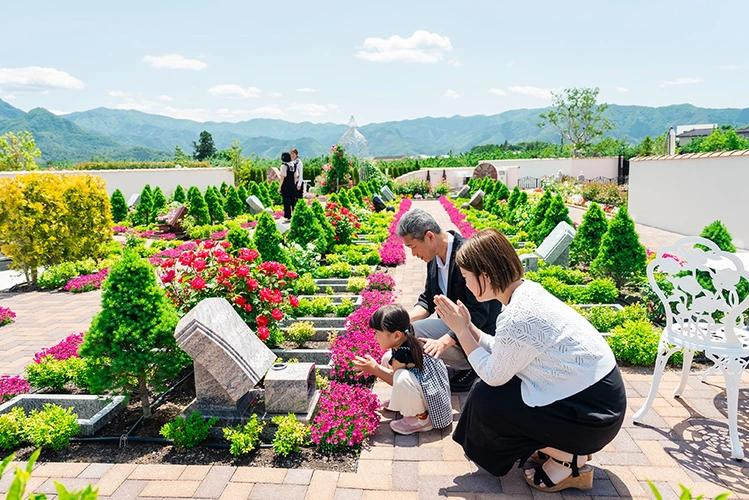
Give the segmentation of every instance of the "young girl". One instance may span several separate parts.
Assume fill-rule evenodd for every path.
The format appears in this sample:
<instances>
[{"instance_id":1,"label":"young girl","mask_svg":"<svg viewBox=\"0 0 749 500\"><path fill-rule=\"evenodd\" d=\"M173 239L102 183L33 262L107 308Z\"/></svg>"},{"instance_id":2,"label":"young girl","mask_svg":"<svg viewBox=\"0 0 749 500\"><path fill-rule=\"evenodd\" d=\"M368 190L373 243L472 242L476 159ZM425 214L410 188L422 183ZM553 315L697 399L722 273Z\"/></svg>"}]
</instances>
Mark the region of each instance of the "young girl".
<instances>
[{"instance_id":1,"label":"young girl","mask_svg":"<svg viewBox=\"0 0 749 500\"><path fill-rule=\"evenodd\" d=\"M422 343L414 336L408 312L401 305L388 305L377 310L370 318L369 325L375 332L376 339L382 349L387 350L380 365L370 356L355 358L355 368L362 372L374 375L393 386L388 409L400 412L404 418L390 422L391 429L397 433L406 435L449 426L452 421L449 384L446 367L443 362L424 354Z\"/></svg>"}]
</instances>

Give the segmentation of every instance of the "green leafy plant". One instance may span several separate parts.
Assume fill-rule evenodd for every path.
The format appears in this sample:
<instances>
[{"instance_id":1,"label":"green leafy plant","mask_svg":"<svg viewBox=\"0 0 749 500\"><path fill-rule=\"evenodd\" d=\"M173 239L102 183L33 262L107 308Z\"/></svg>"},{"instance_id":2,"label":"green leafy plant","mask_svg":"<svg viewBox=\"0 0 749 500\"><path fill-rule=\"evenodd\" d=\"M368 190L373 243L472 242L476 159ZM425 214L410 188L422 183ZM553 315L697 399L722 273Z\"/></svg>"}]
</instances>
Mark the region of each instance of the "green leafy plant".
<instances>
[{"instance_id":1,"label":"green leafy plant","mask_svg":"<svg viewBox=\"0 0 749 500\"><path fill-rule=\"evenodd\" d=\"M158 185L153 192L152 211L152 219L159 215L163 211L166 206L167 202L166 198Z\"/></svg>"},{"instance_id":2,"label":"green leafy plant","mask_svg":"<svg viewBox=\"0 0 749 500\"><path fill-rule=\"evenodd\" d=\"M190 414L187 419L178 416L173 421L166 424L161 428L160 433L165 439L172 440L176 449L182 451L194 447L207 438L211 428L219 421L218 417L207 419L202 418L201 413L196 411Z\"/></svg>"},{"instance_id":3,"label":"green leafy plant","mask_svg":"<svg viewBox=\"0 0 749 500\"><path fill-rule=\"evenodd\" d=\"M255 243L263 261L274 261L285 264L288 264L288 258L281 245L282 239L281 235L272 216L266 212L262 212L259 216L257 225L254 236Z\"/></svg>"},{"instance_id":4,"label":"green leafy plant","mask_svg":"<svg viewBox=\"0 0 749 500\"><path fill-rule=\"evenodd\" d=\"M290 267L300 273L314 272L319 266L319 262L321 258L321 254L317 250L315 244L309 243L304 247L295 242L292 242L286 246L285 250L290 262Z\"/></svg>"},{"instance_id":5,"label":"green leafy plant","mask_svg":"<svg viewBox=\"0 0 749 500\"><path fill-rule=\"evenodd\" d=\"M6 496L6 500L22 500L27 498L29 500L46 500L47 496L43 493L39 494L25 494L25 490L32 473L33 468L41 452L41 447L33 452L29 459L25 468L16 467L13 480L11 483ZM95 500L98 496L98 489L95 489L90 485L83 489L70 492L59 482L53 481L57 492L57 498L60 500ZM2 476L5 470L15 457L15 453L5 458L0 465L0 476Z\"/></svg>"},{"instance_id":6,"label":"green leafy plant","mask_svg":"<svg viewBox=\"0 0 749 500\"><path fill-rule=\"evenodd\" d=\"M25 373L26 379L33 387L41 389L46 388L52 389L56 392L62 392L68 383L72 383L80 387L86 387L86 363L83 359L74 356L63 360L55 359L51 354L42 359L39 363L33 362L26 366Z\"/></svg>"},{"instance_id":7,"label":"green leafy plant","mask_svg":"<svg viewBox=\"0 0 749 500\"><path fill-rule=\"evenodd\" d=\"M569 211L564 202L561 195L557 194L552 200L544 216L543 224L539 227L536 228L535 237L536 244L539 244L549 235L560 222L565 222L571 226L574 225L569 217Z\"/></svg>"},{"instance_id":8,"label":"green leafy plant","mask_svg":"<svg viewBox=\"0 0 749 500\"><path fill-rule=\"evenodd\" d=\"M182 186L178 184L175 189L174 192L173 197L173 201L182 204L186 201L186 195Z\"/></svg>"},{"instance_id":9,"label":"green leafy plant","mask_svg":"<svg viewBox=\"0 0 749 500\"><path fill-rule=\"evenodd\" d=\"M79 276L93 273L105 266L99 264L93 259L86 259L78 261L68 261L46 268L38 278L37 284L45 289L55 289L63 287L68 281Z\"/></svg>"},{"instance_id":10,"label":"green leafy plant","mask_svg":"<svg viewBox=\"0 0 749 500\"><path fill-rule=\"evenodd\" d=\"M335 306L332 300L328 297L315 297L310 300L310 312L312 316L317 317L324 317L328 314L334 312Z\"/></svg>"},{"instance_id":11,"label":"green leafy plant","mask_svg":"<svg viewBox=\"0 0 749 500\"><path fill-rule=\"evenodd\" d=\"M315 332L314 326L312 322L305 321L303 322L295 322L285 331L284 335L287 340L295 343L297 346L302 347L314 336Z\"/></svg>"},{"instance_id":12,"label":"green leafy plant","mask_svg":"<svg viewBox=\"0 0 749 500\"><path fill-rule=\"evenodd\" d=\"M211 219L211 223L215 224L222 223L226 217L220 195L214 187L207 187L205 195L205 200L209 213Z\"/></svg>"},{"instance_id":13,"label":"green leafy plant","mask_svg":"<svg viewBox=\"0 0 749 500\"><path fill-rule=\"evenodd\" d=\"M265 426L265 422L260 421L254 413L249 420L243 426L231 427L227 427L223 429L223 434L226 440L230 442L230 453L235 457L250 453L257 448L260 443L260 436Z\"/></svg>"},{"instance_id":14,"label":"green leafy plant","mask_svg":"<svg viewBox=\"0 0 749 500\"><path fill-rule=\"evenodd\" d=\"M295 292L299 295L314 295L317 290L317 286L311 273L306 273L301 275L295 283Z\"/></svg>"},{"instance_id":15,"label":"green leafy plant","mask_svg":"<svg viewBox=\"0 0 749 500\"><path fill-rule=\"evenodd\" d=\"M326 286L325 290L325 294L328 295L334 295L335 293L332 287L333 286Z\"/></svg>"},{"instance_id":16,"label":"green leafy plant","mask_svg":"<svg viewBox=\"0 0 749 500\"><path fill-rule=\"evenodd\" d=\"M616 327L621 325L629 320L632 321L647 320L647 311L641 303L636 305L628 306L623 309L614 309L605 306L597 307L590 307L585 309L574 307L581 314L600 332L605 333L610 332Z\"/></svg>"},{"instance_id":17,"label":"green leafy plant","mask_svg":"<svg viewBox=\"0 0 749 500\"><path fill-rule=\"evenodd\" d=\"M111 197L110 201L112 213L112 217L115 222L120 222L124 221L127 217L128 213L128 208L127 203L123 194L119 189L115 189Z\"/></svg>"},{"instance_id":18,"label":"green leafy plant","mask_svg":"<svg viewBox=\"0 0 749 500\"><path fill-rule=\"evenodd\" d=\"M352 270L353 275L361 277L366 277L370 275L372 271L370 265L366 264L361 264L363 265L354 266ZM380 258L378 253L378 259Z\"/></svg>"},{"instance_id":19,"label":"green leafy plant","mask_svg":"<svg viewBox=\"0 0 749 500\"><path fill-rule=\"evenodd\" d=\"M321 228L321 240L318 244L318 248L322 252L326 251L331 246L335 240L335 228L330 222L326 215L325 210L322 205L318 200L314 200L310 206Z\"/></svg>"},{"instance_id":20,"label":"green leafy plant","mask_svg":"<svg viewBox=\"0 0 749 500\"><path fill-rule=\"evenodd\" d=\"M598 278L589 283L579 291L576 301L594 304L604 304L616 302L619 295L619 291L614 282L608 278Z\"/></svg>"},{"instance_id":21,"label":"green leafy plant","mask_svg":"<svg viewBox=\"0 0 749 500\"><path fill-rule=\"evenodd\" d=\"M725 226L724 226L720 220L716 220L704 228L700 236L714 242L722 251L729 252L736 252L736 248L732 242L732 237Z\"/></svg>"},{"instance_id":22,"label":"green leafy plant","mask_svg":"<svg viewBox=\"0 0 749 500\"><path fill-rule=\"evenodd\" d=\"M25 430L27 426L27 418L24 409L20 407L13 407L10 412L0 415L0 448L6 450L11 450L16 448L22 444L25 440Z\"/></svg>"},{"instance_id":23,"label":"green leafy plant","mask_svg":"<svg viewBox=\"0 0 749 500\"><path fill-rule=\"evenodd\" d=\"M43 411L32 410L27 419L25 434L27 440L35 446L40 447L45 447L55 450L60 450L68 446L70 438L78 434L79 426L77 422L78 415L74 413L72 408L65 409L57 405L48 403L44 405Z\"/></svg>"},{"instance_id":24,"label":"green leafy plant","mask_svg":"<svg viewBox=\"0 0 749 500\"><path fill-rule=\"evenodd\" d=\"M133 214L133 223L136 225L147 225L152 221L153 205L153 193L150 187L147 183L142 190L140 196L140 198Z\"/></svg>"},{"instance_id":25,"label":"green leafy plant","mask_svg":"<svg viewBox=\"0 0 749 500\"><path fill-rule=\"evenodd\" d=\"M346 261L353 266L358 265L363 263L363 257L360 251L354 248L348 250L345 254Z\"/></svg>"},{"instance_id":26,"label":"green leafy plant","mask_svg":"<svg viewBox=\"0 0 749 500\"><path fill-rule=\"evenodd\" d=\"M352 272L351 265L345 262L339 262L330 266L330 273L334 276L340 278L349 278Z\"/></svg>"},{"instance_id":27,"label":"green leafy plant","mask_svg":"<svg viewBox=\"0 0 749 500\"><path fill-rule=\"evenodd\" d=\"M606 338L617 360L627 362L634 365L653 366L657 357L660 334L648 320L627 320L621 325L614 328L611 335ZM669 363L676 365L681 364L683 359L683 351L678 351L669 358Z\"/></svg>"},{"instance_id":28,"label":"green leafy plant","mask_svg":"<svg viewBox=\"0 0 749 500\"><path fill-rule=\"evenodd\" d=\"M319 369L316 369L316 388L319 390L323 390L328 388L330 384L330 382L328 378L320 374Z\"/></svg>"},{"instance_id":29,"label":"green leafy plant","mask_svg":"<svg viewBox=\"0 0 749 500\"><path fill-rule=\"evenodd\" d=\"M362 277L353 277L349 278L346 289L350 292L356 294L360 293L366 286L367 282L366 278Z\"/></svg>"},{"instance_id":30,"label":"green leafy plant","mask_svg":"<svg viewBox=\"0 0 749 500\"><path fill-rule=\"evenodd\" d=\"M608 220L598 204L592 203L583 217L582 223L578 228L574 238L570 246L570 260L572 264L590 264L598 255L601 243L601 239L608 229Z\"/></svg>"},{"instance_id":31,"label":"green leafy plant","mask_svg":"<svg viewBox=\"0 0 749 500\"><path fill-rule=\"evenodd\" d=\"M323 251L326 246L324 242L320 245L322 234L322 229L313 211L307 204L306 200L300 199L296 203L291 220L290 229L286 237L288 241L295 242L304 247L310 243L318 245L318 250Z\"/></svg>"},{"instance_id":32,"label":"green leafy plant","mask_svg":"<svg viewBox=\"0 0 749 500\"><path fill-rule=\"evenodd\" d=\"M200 226L206 225L211 223L211 216L205 200L199 190L193 185L188 192L188 201L189 203L188 214L194 221L195 225Z\"/></svg>"},{"instance_id":33,"label":"green leafy plant","mask_svg":"<svg viewBox=\"0 0 749 500\"><path fill-rule=\"evenodd\" d=\"M347 298L343 298L340 303L336 307L335 313L337 317L346 317L350 316L353 312L354 308L354 304L352 299Z\"/></svg>"},{"instance_id":34,"label":"green leafy plant","mask_svg":"<svg viewBox=\"0 0 749 500\"><path fill-rule=\"evenodd\" d=\"M228 186L227 191L226 198L224 204L224 208L226 213L230 218L234 218L241 214L243 210L244 201L240 199L236 189L232 186Z\"/></svg>"},{"instance_id":35,"label":"green leafy plant","mask_svg":"<svg viewBox=\"0 0 749 500\"><path fill-rule=\"evenodd\" d=\"M705 495L701 495L694 497L692 495L691 489L679 484L681 491L680 500L701 500ZM647 479L647 482L651 489L656 500L663 500L663 498L657 487L654 483ZM728 492L717 495L714 500L726 500L729 496L731 492Z\"/></svg>"},{"instance_id":36,"label":"green leafy plant","mask_svg":"<svg viewBox=\"0 0 749 500\"><path fill-rule=\"evenodd\" d=\"M636 232L634 222L628 215L626 208L622 206L615 217L610 221L608 229L602 238L599 253L591 265L591 272L596 275L612 278L619 287L643 274L646 267L646 252L644 246L639 242L639 238Z\"/></svg>"},{"instance_id":37,"label":"green leafy plant","mask_svg":"<svg viewBox=\"0 0 749 500\"><path fill-rule=\"evenodd\" d=\"M290 413L286 416L277 416L273 417L272 422L278 426L272 442L272 445L275 453L282 456L287 456L291 453L297 453L301 451L301 447L305 444L309 432L307 426L297 420L293 413Z\"/></svg>"},{"instance_id":38,"label":"green leafy plant","mask_svg":"<svg viewBox=\"0 0 749 500\"><path fill-rule=\"evenodd\" d=\"M236 255L241 248L253 248L253 243L249 231L243 228L235 222L232 223L228 232L227 231L226 239L232 244L228 251L231 255Z\"/></svg>"}]
</instances>

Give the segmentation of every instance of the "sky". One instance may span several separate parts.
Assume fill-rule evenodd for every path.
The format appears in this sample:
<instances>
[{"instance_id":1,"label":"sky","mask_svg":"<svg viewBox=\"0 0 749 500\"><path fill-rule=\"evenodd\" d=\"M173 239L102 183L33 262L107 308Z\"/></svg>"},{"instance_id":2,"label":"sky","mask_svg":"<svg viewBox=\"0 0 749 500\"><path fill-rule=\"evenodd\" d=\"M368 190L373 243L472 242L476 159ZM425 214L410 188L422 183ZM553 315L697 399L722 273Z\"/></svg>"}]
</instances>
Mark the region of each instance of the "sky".
<instances>
[{"instance_id":1,"label":"sky","mask_svg":"<svg viewBox=\"0 0 749 500\"><path fill-rule=\"evenodd\" d=\"M353 114L359 124L426 117L489 115L520 108L541 108L551 104L551 93L572 87L599 87L599 101L624 105L661 106L684 103L713 108L749 108L749 47L745 39L749 0L727 0L666 2L595 0L461 1L298 2L132 0L125 2L37 0L4 4L0 13L0 99L26 111L39 106L59 114L101 107L135 110L200 121L241 121L260 117L302 121L346 123Z\"/></svg>"}]
</instances>

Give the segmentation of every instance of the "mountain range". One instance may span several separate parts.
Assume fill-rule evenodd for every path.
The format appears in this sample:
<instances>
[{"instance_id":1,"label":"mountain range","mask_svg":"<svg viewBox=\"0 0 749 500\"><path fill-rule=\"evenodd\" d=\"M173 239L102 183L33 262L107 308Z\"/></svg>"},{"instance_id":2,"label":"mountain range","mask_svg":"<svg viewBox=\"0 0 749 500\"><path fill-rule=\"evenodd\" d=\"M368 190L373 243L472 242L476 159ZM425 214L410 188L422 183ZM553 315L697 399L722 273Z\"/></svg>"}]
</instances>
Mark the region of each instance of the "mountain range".
<instances>
[{"instance_id":1,"label":"mountain range","mask_svg":"<svg viewBox=\"0 0 749 500\"><path fill-rule=\"evenodd\" d=\"M0 100L0 134L27 130L33 134L44 160L59 161L87 161L94 157L116 160L156 160L171 157L177 144L187 153L193 152L192 144L203 130L210 132L218 149L228 148L236 138L244 148L244 154L254 153L260 157L275 157L295 146L303 158L326 154L331 144L335 144L347 130L347 125L330 123L295 123L274 119L254 119L237 123L219 122L199 122L134 111L100 108L58 116L42 108L34 108L27 113ZM368 141L370 154L374 156L458 153L477 145L541 141L558 142L560 137L550 127L538 128L539 115L549 108L512 110L494 115L457 116L440 118L426 117L416 119L369 124L358 128ZM712 123L742 126L749 124L749 109L719 109L701 108L688 104L659 107L609 105L605 115L617 126L608 135L637 143L647 136L660 135L671 126L693 124Z\"/></svg>"}]
</instances>

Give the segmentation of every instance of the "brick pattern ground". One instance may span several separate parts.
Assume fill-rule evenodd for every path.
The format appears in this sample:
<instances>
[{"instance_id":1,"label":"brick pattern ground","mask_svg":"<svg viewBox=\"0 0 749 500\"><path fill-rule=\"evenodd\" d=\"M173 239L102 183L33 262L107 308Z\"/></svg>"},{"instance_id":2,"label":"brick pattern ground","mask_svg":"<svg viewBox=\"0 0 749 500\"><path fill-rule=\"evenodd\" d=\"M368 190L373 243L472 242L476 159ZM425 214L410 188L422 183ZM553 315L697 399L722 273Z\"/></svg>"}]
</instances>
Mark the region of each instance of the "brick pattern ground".
<instances>
[{"instance_id":1,"label":"brick pattern ground","mask_svg":"<svg viewBox=\"0 0 749 500\"><path fill-rule=\"evenodd\" d=\"M735 492L731 498L749 499L749 464L729 459L725 392L722 376L711 376L706 384L700 383L698 373L692 375L689 387L681 398L675 400L670 394L678 384L679 374L673 370L666 373L646 426L634 426L630 415L643 404L650 386L651 374L649 370L624 369L629 411L624 427L616 439L592 459L596 469L594 489L586 492L570 490L555 494L542 493L528 488L518 468L501 478L492 477L468 461L460 448L451 438L452 428L437 430L414 436L396 436L389 430L388 421L395 416L386 412L380 426L362 453L355 473L220 466L206 466L48 463L37 465L30 482L29 491L54 493L55 479L72 489L92 483L98 486L102 499L191 498L199 499L318 500L386 500L448 498L469 500L572 499L611 500L621 498L652 499L646 479L654 480L665 499L678 499L680 483L709 498L728 490ZM391 270L397 281L403 305L411 307L422 288L425 277L425 264L409 255L405 265ZM739 422L743 444L749 443L749 389L742 389L739 405ZM443 209L435 201L421 201L413 204L432 213L445 228L451 227ZM63 306L53 301L35 308L35 314L44 318L50 306L62 312L68 307L81 307L79 299ZM454 421L458 420L467 395L452 395ZM378 383L374 390L382 397L388 397L390 387ZM7 474L0 482L0 493L7 491L11 478ZM742 387L749 387L749 375L744 374ZM51 323L39 331L49 331Z\"/></svg>"}]
</instances>

